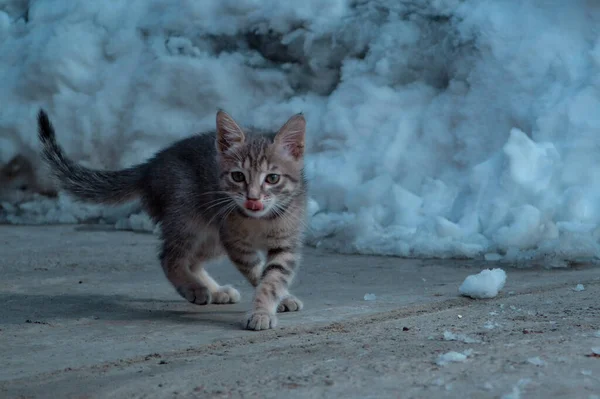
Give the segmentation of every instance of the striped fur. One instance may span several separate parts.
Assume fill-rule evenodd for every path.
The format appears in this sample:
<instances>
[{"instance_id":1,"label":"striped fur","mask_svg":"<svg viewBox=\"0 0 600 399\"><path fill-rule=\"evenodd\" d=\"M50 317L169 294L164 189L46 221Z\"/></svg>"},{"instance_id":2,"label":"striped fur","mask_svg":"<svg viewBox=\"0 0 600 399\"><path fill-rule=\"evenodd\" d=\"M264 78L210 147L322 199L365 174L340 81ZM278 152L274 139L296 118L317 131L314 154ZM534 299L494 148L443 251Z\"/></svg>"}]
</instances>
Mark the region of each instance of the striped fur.
<instances>
[{"instance_id":1,"label":"striped fur","mask_svg":"<svg viewBox=\"0 0 600 399\"><path fill-rule=\"evenodd\" d=\"M274 327L277 321L276 312L301 310L303 304L288 291L301 259L302 236L307 196L303 167L305 123L303 115L295 115L275 134L246 134L230 116L220 110L217 114L217 128L214 134L196 135L179 141L166 148L144 163L119 171L97 171L77 165L66 156L56 141L54 129L43 109L38 116L39 138L43 145L43 155L64 190L79 200L98 203L115 204L138 198L153 220L160 225L162 246L159 257L164 273L180 296L197 305L233 303L240 301L240 293L231 286L218 284L204 269L205 264L218 257L227 256L255 289L253 307L245 323L246 329L261 330ZM248 208L248 201L261 204L260 209Z\"/></svg>"},{"instance_id":2,"label":"striped fur","mask_svg":"<svg viewBox=\"0 0 600 399\"><path fill-rule=\"evenodd\" d=\"M140 195L139 183L143 173L143 165L119 171L97 171L88 169L74 163L67 158L56 141L54 129L46 113L42 110L38 115L38 134L43 146L43 157L49 164L53 173L58 180L61 187L75 197L83 201L88 201L112 204L117 204L131 200Z\"/></svg>"}]
</instances>

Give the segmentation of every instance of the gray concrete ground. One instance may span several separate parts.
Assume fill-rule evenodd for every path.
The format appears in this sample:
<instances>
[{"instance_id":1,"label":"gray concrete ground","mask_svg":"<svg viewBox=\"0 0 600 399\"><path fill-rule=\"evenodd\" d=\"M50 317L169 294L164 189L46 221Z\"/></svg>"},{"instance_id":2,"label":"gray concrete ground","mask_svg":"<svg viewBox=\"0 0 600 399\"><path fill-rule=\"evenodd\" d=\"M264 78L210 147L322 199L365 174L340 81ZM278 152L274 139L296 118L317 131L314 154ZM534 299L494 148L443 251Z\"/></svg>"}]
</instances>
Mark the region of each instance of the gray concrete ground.
<instances>
[{"instance_id":1,"label":"gray concrete ground","mask_svg":"<svg viewBox=\"0 0 600 399\"><path fill-rule=\"evenodd\" d=\"M311 398L597 398L600 393L600 357L591 355L593 347L600 347L600 268L583 264L566 269L518 268L504 267L509 277L505 289L497 298L477 301L459 297L456 290L466 276L487 267L490 263L330 255L307 249L304 264L292 291L305 301L304 311L280 315L278 329L261 332L242 331L241 322L249 305L252 290L232 266L224 264L208 268L221 283L232 283L242 291L242 302L235 305L194 306L179 298L163 276L156 258L157 238L151 235L105 231L90 226L24 227L0 226L0 398L207 398L212 397ZM452 350L469 355L463 362L437 365L438 356ZM443 340L444 331L466 335L468 342ZM365 293L376 293L376 301L364 301ZM586 286L582 292L572 290L578 282Z\"/></svg>"}]
</instances>

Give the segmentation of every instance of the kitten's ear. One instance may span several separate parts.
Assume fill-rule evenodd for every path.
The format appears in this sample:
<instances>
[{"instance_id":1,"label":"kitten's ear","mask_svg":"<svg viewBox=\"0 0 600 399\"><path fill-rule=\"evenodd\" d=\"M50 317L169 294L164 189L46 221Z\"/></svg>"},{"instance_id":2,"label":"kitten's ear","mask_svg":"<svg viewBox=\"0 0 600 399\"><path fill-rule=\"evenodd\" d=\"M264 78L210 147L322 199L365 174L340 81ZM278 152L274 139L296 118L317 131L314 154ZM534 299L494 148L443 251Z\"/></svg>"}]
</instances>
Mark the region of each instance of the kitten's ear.
<instances>
[{"instance_id":1,"label":"kitten's ear","mask_svg":"<svg viewBox=\"0 0 600 399\"><path fill-rule=\"evenodd\" d=\"M245 135L239 126L226 112L219 110L216 117L216 126L217 134L216 141L217 149L220 153L224 153L232 147L243 144L245 139Z\"/></svg>"},{"instance_id":2,"label":"kitten's ear","mask_svg":"<svg viewBox=\"0 0 600 399\"><path fill-rule=\"evenodd\" d=\"M304 156L306 121L304 117L301 113L293 116L282 126L275 137L274 143L278 146L289 156L291 156L295 160L299 160Z\"/></svg>"}]
</instances>

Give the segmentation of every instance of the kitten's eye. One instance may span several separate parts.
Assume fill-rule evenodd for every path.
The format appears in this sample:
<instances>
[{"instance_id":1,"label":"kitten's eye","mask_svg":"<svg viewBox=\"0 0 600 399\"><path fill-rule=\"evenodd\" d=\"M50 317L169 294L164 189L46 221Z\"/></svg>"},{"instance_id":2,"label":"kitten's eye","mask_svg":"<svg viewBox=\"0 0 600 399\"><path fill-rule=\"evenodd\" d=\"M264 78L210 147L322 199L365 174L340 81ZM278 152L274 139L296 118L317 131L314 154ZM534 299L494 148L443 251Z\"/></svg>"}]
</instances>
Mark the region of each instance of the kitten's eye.
<instances>
[{"instance_id":1,"label":"kitten's eye","mask_svg":"<svg viewBox=\"0 0 600 399\"><path fill-rule=\"evenodd\" d=\"M268 174L265 178L265 180L267 183L272 185L278 183L280 179L280 175L276 174Z\"/></svg>"},{"instance_id":2,"label":"kitten's eye","mask_svg":"<svg viewBox=\"0 0 600 399\"><path fill-rule=\"evenodd\" d=\"M236 171L235 171L231 173L231 177L234 182L241 182L245 181L245 176L242 172Z\"/></svg>"}]
</instances>

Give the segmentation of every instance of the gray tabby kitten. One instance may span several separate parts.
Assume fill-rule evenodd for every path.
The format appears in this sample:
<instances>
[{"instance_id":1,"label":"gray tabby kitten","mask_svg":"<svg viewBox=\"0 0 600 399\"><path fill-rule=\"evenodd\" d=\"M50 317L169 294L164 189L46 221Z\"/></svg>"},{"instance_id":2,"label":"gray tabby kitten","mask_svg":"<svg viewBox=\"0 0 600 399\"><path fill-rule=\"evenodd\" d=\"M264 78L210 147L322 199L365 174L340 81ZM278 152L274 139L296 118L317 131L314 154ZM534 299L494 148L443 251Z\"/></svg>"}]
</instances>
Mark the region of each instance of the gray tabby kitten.
<instances>
[{"instance_id":1,"label":"gray tabby kitten","mask_svg":"<svg viewBox=\"0 0 600 399\"><path fill-rule=\"evenodd\" d=\"M301 114L294 115L274 134L246 134L228 114L219 110L216 119L216 135L196 135L177 142L161 151L144 163L120 171L96 171L77 165L66 157L56 141L54 129L45 112L41 109L38 116L39 137L44 147L43 154L63 189L79 200L98 203L115 204L139 198L144 208L155 222L160 224L162 245L160 259L165 275L180 295L190 302L198 305L235 303L240 300L240 292L228 285L219 285L203 268L205 262L225 254L255 288L253 307L244 327L251 330L262 330L276 327L276 311L299 311L303 303L288 291L301 257L302 235L307 197L303 167L305 120Z\"/></svg>"}]
</instances>

